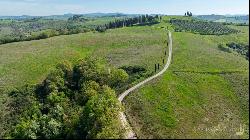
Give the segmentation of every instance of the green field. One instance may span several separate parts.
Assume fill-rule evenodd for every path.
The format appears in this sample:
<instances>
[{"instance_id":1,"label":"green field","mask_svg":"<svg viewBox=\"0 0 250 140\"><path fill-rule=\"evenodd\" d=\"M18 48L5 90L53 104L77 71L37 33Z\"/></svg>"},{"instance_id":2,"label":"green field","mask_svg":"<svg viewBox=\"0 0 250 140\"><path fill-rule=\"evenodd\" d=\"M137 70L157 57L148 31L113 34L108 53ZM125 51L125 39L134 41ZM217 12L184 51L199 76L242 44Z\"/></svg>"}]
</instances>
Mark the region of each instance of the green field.
<instances>
[{"instance_id":1,"label":"green field","mask_svg":"<svg viewBox=\"0 0 250 140\"><path fill-rule=\"evenodd\" d=\"M221 51L217 47L219 43L237 42L238 43L249 43L248 27L239 27L233 26L237 29L242 31L241 33L221 36L208 36L182 32L180 33L173 32L173 60L169 70L160 78L149 83L126 98L125 102L126 112L130 122L139 138L249 138L249 106L249 96L248 92L249 82L249 61L243 56L238 55L234 53L229 53Z\"/></svg>"},{"instance_id":2,"label":"green field","mask_svg":"<svg viewBox=\"0 0 250 140\"><path fill-rule=\"evenodd\" d=\"M34 84L42 80L45 75L59 62L66 60L74 62L81 58L91 55L103 58L108 61L111 60L110 63L116 66L131 65L143 65L150 71L154 71L154 63L158 62L163 55L166 38L167 33L160 29L155 30L155 28L148 26L150 27L139 27L125 28L110 30L104 33L99 33L93 32L73 35L53 37L48 39L6 44L0 46L1 59L0 66L0 84L2 88L18 86L28 83Z\"/></svg>"},{"instance_id":3,"label":"green field","mask_svg":"<svg viewBox=\"0 0 250 140\"><path fill-rule=\"evenodd\" d=\"M173 60L167 72L161 77L149 83L126 98L124 107L129 120L134 130L139 138L248 138L249 116L249 96L248 92L249 80L249 61L243 56L236 53L230 53L224 52L218 49L218 44L224 44L232 42L249 44L248 26L236 26L230 25L230 27L242 31L237 34L233 34L217 36L209 35L202 35L184 32L174 32L168 21L171 17L164 17L164 19L160 24L149 26L138 26L115 29L110 29L103 33L92 32L70 35L57 36L46 39L5 44L0 46L0 94L0 117L9 113L5 109L8 99L5 92L17 87L27 84L36 84L42 82L49 72L54 69L57 64L65 60L75 63L80 59L89 56L98 58L109 65L117 67L128 66L141 66L145 68L148 75L154 74L154 67L156 63L160 63L162 69L162 61L167 45L167 32L160 27L166 27L172 31L173 41ZM3 117L0 118L0 132L3 133L6 123ZM134 84L146 77L142 77L130 84ZM241 133L240 129L244 129L244 133ZM180 19L191 19L185 17ZM175 18L181 18L176 15Z\"/></svg>"}]
</instances>

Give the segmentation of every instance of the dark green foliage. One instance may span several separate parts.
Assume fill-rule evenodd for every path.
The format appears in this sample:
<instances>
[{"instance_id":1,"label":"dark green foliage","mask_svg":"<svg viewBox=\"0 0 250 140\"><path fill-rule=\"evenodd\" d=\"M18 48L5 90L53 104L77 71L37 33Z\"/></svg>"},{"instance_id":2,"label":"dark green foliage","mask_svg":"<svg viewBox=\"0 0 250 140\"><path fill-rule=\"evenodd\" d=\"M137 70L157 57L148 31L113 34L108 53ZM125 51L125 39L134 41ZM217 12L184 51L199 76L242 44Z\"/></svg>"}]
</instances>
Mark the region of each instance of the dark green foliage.
<instances>
[{"instance_id":1,"label":"dark green foliage","mask_svg":"<svg viewBox=\"0 0 250 140\"><path fill-rule=\"evenodd\" d=\"M107 29L111 29L125 27L129 27L135 25L142 25L142 26L146 25L150 25L158 23L159 18L158 15L154 16L148 15L142 15L142 16L130 18L128 18L121 20L116 20L113 22L111 22L108 24L103 25L99 26L96 27L96 31L101 32L105 32Z\"/></svg>"},{"instance_id":2,"label":"dark green foliage","mask_svg":"<svg viewBox=\"0 0 250 140\"><path fill-rule=\"evenodd\" d=\"M140 77L145 77L145 78L149 76L151 74L148 74L146 69L144 67L140 66L124 66L120 68L124 70L128 73L129 77L128 83L131 83L137 80L138 79L142 78Z\"/></svg>"},{"instance_id":3,"label":"dark green foliage","mask_svg":"<svg viewBox=\"0 0 250 140\"><path fill-rule=\"evenodd\" d=\"M176 32L189 31L194 33L198 33L202 35L224 35L233 33L237 33L238 31L234 29L232 29L220 23L210 22L201 21L197 20L185 20L175 19L171 19L170 22L173 26L174 24L175 30Z\"/></svg>"},{"instance_id":4,"label":"dark green foliage","mask_svg":"<svg viewBox=\"0 0 250 140\"><path fill-rule=\"evenodd\" d=\"M233 43L229 43L225 45L230 48L240 54L245 56L247 57L245 58L249 60L249 45L239 44L232 42Z\"/></svg>"},{"instance_id":5,"label":"dark green foliage","mask_svg":"<svg viewBox=\"0 0 250 140\"><path fill-rule=\"evenodd\" d=\"M80 92L75 93L75 99L78 104L83 106L91 97L97 95L100 89L100 88L99 84L94 81L89 81L85 82L80 91Z\"/></svg>"},{"instance_id":6,"label":"dark green foliage","mask_svg":"<svg viewBox=\"0 0 250 140\"><path fill-rule=\"evenodd\" d=\"M117 100L115 90L111 89L111 87L115 89L120 86L128 80L128 75L124 70L120 69L111 68L110 73L105 73L105 66L103 66L96 60L88 57L86 60L82 60L73 67L66 61L58 65L47 77L42 84L35 86L26 86L8 93L12 100L9 104L9 108L11 113L7 121L13 126L8 132L5 136L11 138L37 139L43 138L47 139L60 138L122 138L122 130L119 118L119 114L122 108L121 103Z\"/></svg>"},{"instance_id":7,"label":"dark green foliage","mask_svg":"<svg viewBox=\"0 0 250 140\"><path fill-rule=\"evenodd\" d=\"M221 44L219 44L218 47L220 50L226 52L231 53L231 50L230 49L226 47Z\"/></svg>"},{"instance_id":8,"label":"dark green foliage","mask_svg":"<svg viewBox=\"0 0 250 140\"><path fill-rule=\"evenodd\" d=\"M86 133L86 138L99 138L97 139L104 138L121 138L122 136L122 129L120 125L119 124L119 114L122 109L121 103L117 102L115 91L114 91L110 88L107 86L103 86L99 92L99 94L94 95L87 103L83 115L84 116L82 122L85 125L84 130Z\"/></svg>"},{"instance_id":9,"label":"dark green foliage","mask_svg":"<svg viewBox=\"0 0 250 140\"><path fill-rule=\"evenodd\" d=\"M112 87L118 87L122 85L123 83L127 81L129 76L128 75L124 70L120 69L111 69L111 71L108 77L108 81L107 81L109 86Z\"/></svg>"},{"instance_id":10,"label":"dark green foliage","mask_svg":"<svg viewBox=\"0 0 250 140\"><path fill-rule=\"evenodd\" d=\"M120 68L124 70L130 75L137 74L141 74L147 71L146 70L144 67L140 66L124 66Z\"/></svg>"},{"instance_id":11,"label":"dark green foliage","mask_svg":"<svg viewBox=\"0 0 250 140\"><path fill-rule=\"evenodd\" d=\"M11 96L11 101L8 106L8 108L11 112L12 119L9 121L16 123L16 120L20 118L20 116L19 115L23 113L23 116L21 117L26 117L27 118L32 115L37 114L35 115L40 115L41 112L37 109L39 109L39 104L37 103L37 99L33 96L35 96L35 88L34 86L30 86L26 85L21 88L14 90L13 91L9 93L10 98Z\"/></svg>"},{"instance_id":12,"label":"dark green foliage","mask_svg":"<svg viewBox=\"0 0 250 140\"><path fill-rule=\"evenodd\" d=\"M193 14L190 12L188 10L186 14L185 12L185 16L187 16L191 17Z\"/></svg>"},{"instance_id":13,"label":"dark green foliage","mask_svg":"<svg viewBox=\"0 0 250 140\"><path fill-rule=\"evenodd\" d=\"M136 82L142 78L146 78L152 75L153 73L154 72L150 73L142 66L136 65L134 66L123 66L119 68L122 69L129 75L127 76L129 76L127 81L121 85L123 85L124 86L119 86L121 87L117 90L118 92L118 93L123 91L127 89L132 86L131 83Z\"/></svg>"},{"instance_id":14,"label":"dark green foliage","mask_svg":"<svg viewBox=\"0 0 250 140\"><path fill-rule=\"evenodd\" d=\"M80 88L81 88L83 83L90 80L97 81L99 80L98 73L100 72L100 68L98 66L96 62L97 61L91 58L87 58L86 60L83 60L78 63L74 68L74 71L73 76L74 80L76 83L75 87L79 89Z\"/></svg>"}]
</instances>

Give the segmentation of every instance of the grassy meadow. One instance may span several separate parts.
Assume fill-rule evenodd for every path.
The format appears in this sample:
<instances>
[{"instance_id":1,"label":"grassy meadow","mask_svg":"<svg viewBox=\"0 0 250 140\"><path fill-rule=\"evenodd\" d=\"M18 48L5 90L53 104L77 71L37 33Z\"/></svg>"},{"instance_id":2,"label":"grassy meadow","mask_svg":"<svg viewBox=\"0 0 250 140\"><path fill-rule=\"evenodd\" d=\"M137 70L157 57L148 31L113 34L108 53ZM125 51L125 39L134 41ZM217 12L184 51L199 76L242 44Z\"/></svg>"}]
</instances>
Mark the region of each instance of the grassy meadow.
<instances>
[{"instance_id":1,"label":"grassy meadow","mask_svg":"<svg viewBox=\"0 0 250 140\"><path fill-rule=\"evenodd\" d=\"M58 63L64 60L68 60L74 62L86 56L93 56L100 57L108 61L110 60L110 64L118 67L124 65L144 65L149 71L154 71L154 63L159 62L164 54L164 47L167 33L160 29L156 30L149 26L150 27L139 27L125 28L110 30L104 33L93 32L73 35L68 35L53 37L48 39L6 44L0 46L1 59L0 66L0 82L1 88L20 86L27 83L33 84L42 80L45 75Z\"/></svg>"},{"instance_id":2,"label":"grassy meadow","mask_svg":"<svg viewBox=\"0 0 250 140\"><path fill-rule=\"evenodd\" d=\"M248 26L232 26L243 32L236 34L218 36L206 35L202 35L183 32L173 32L173 60L168 71L161 77L149 83L126 98L125 101L126 113L131 124L139 138L249 138L249 88L249 61L243 56L233 53L224 52L218 49L218 44L221 43L225 44L230 42L245 43L249 43ZM161 26L167 26L171 29L169 24L163 22Z\"/></svg>"}]
</instances>

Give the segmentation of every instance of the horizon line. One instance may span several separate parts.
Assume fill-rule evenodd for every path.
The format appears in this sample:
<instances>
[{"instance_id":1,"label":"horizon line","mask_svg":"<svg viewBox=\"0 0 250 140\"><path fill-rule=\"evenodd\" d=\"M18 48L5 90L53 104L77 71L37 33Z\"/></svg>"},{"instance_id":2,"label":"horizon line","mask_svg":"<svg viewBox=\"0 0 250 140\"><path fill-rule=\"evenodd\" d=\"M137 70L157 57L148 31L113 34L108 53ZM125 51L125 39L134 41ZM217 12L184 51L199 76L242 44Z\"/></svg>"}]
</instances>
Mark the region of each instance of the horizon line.
<instances>
[{"instance_id":1,"label":"horizon line","mask_svg":"<svg viewBox=\"0 0 250 140\"><path fill-rule=\"evenodd\" d=\"M39 17L54 16L70 15L80 15L95 14L117 14L132 15L147 15L145 14L152 15L162 15L169 16L167 15L172 16L180 16L183 14L170 14L154 13L149 13L151 14L147 13L142 14L134 13L130 13L114 12L90 12L88 13L68 13L60 14L40 15L29 15L25 14L19 15L0 15L0 17L9 17L14 16L12 17L19 16L30 16ZM243 13L227 14L212 13L210 14L194 14L194 16L205 15L228 15L235 16L239 15L246 16L250 14L248 13Z\"/></svg>"}]
</instances>

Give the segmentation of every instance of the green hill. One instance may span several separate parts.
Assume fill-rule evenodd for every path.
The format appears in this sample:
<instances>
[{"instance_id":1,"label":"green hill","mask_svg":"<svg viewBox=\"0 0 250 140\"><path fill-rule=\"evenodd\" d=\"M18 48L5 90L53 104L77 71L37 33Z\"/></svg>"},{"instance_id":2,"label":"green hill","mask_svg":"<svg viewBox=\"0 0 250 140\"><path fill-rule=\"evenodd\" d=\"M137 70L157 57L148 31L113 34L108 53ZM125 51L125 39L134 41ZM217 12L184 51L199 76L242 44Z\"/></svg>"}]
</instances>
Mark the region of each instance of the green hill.
<instances>
[{"instance_id":1,"label":"green hill","mask_svg":"<svg viewBox=\"0 0 250 140\"><path fill-rule=\"evenodd\" d=\"M218 36L210 35L201 35L184 32L173 32L173 60L168 71L160 78L149 83L142 88L133 93L125 99L126 112L130 122L139 138L249 138L249 133L248 129L249 125L249 88L249 62L244 56L234 52L230 53L222 51L217 47L219 43L225 44L231 42L243 43L248 44L248 33L249 27L230 26L233 28L240 30L242 33ZM162 26L170 26L168 23L162 23ZM165 20L166 22L170 19L166 17Z\"/></svg>"}]
</instances>

